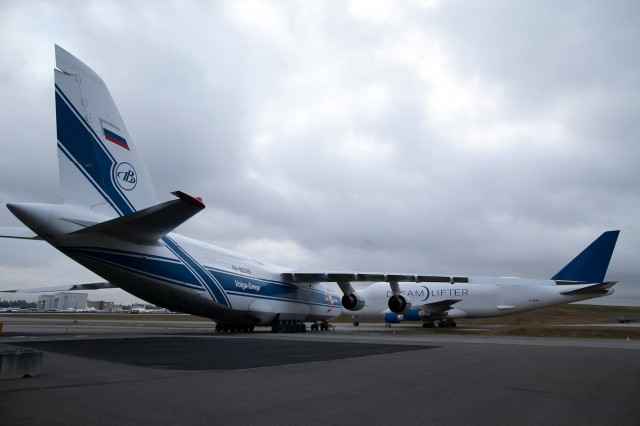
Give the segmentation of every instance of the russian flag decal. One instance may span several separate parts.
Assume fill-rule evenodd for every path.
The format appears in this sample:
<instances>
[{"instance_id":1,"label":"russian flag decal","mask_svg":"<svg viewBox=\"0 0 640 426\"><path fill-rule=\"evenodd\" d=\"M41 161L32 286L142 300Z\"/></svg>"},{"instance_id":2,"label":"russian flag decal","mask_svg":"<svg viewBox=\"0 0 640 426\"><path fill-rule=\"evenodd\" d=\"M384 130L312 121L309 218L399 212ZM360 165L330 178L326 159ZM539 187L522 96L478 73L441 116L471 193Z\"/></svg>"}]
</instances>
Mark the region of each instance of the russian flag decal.
<instances>
[{"instance_id":1,"label":"russian flag decal","mask_svg":"<svg viewBox=\"0 0 640 426\"><path fill-rule=\"evenodd\" d=\"M111 131L105 128L103 128L104 135L106 139L128 150L129 150L128 143L127 145L126 139Z\"/></svg>"}]
</instances>

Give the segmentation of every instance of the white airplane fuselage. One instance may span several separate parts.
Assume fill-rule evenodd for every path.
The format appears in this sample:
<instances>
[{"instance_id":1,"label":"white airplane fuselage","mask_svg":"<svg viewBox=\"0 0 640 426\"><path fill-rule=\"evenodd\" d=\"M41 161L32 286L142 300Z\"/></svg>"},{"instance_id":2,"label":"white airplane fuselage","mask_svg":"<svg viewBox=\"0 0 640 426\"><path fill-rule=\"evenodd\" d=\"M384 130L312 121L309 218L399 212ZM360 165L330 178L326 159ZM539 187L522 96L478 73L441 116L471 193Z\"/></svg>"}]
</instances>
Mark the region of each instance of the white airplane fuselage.
<instances>
[{"instance_id":1,"label":"white airplane fuselage","mask_svg":"<svg viewBox=\"0 0 640 426\"><path fill-rule=\"evenodd\" d=\"M101 223L113 219L80 206L39 204L14 204L7 206L27 226L60 251L103 278L130 293L147 301L171 310L202 316L237 325L269 325L276 321L309 321L329 320L343 313L340 298L328 283L289 284L278 279L287 269L174 233L169 233L155 244L142 244L102 234L76 233L91 224Z\"/></svg>"},{"instance_id":2,"label":"white airplane fuselage","mask_svg":"<svg viewBox=\"0 0 640 426\"><path fill-rule=\"evenodd\" d=\"M468 277L468 283L452 283L433 282L411 283L405 282L399 283L400 293L411 307L403 314L395 314L389 311L387 304L393 294L387 282L376 283L359 292L366 302L364 308L357 314L364 316L376 316L383 315L388 322L413 321L443 319L478 318L502 316L555 305L580 301L613 293L614 289L610 288L604 294L562 294L585 287L582 285L557 285L555 280L524 279L503 277ZM438 311L439 304L447 302L453 306L443 314Z\"/></svg>"}]
</instances>

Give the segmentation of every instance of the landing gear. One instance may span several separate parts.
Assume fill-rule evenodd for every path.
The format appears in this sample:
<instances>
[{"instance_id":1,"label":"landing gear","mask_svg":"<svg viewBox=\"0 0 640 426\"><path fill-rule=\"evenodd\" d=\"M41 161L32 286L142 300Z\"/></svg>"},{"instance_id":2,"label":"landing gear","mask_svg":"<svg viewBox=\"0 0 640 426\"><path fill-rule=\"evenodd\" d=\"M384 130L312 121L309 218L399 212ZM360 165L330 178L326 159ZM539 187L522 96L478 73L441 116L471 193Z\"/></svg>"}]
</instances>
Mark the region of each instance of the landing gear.
<instances>
[{"instance_id":1,"label":"landing gear","mask_svg":"<svg viewBox=\"0 0 640 426\"><path fill-rule=\"evenodd\" d=\"M453 320L444 319L439 321L438 326L440 328L455 328L457 325L455 321ZM422 324L423 328L435 328L435 322L433 321L427 321Z\"/></svg>"},{"instance_id":2,"label":"landing gear","mask_svg":"<svg viewBox=\"0 0 640 426\"><path fill-rule=\"evenodd\" d=\"M279 321L272 324L272 332L275 333L281 331L285 333L289 333L306 332L307 330L306 326L303 322L299 321L289 321L285 320L283 321Z\"/></svg>"},{"instance_id":3,"label":"landing gear","mask_svg":"<svg viewBox=\"0 0 640 426\"><path fill-rule=\"evenodd\" d=\"M457 325L455 321L451 320L441 320L438 325L439 328L449 328L447 327L455 328Z\"/></svg>"},{"instance_id":4,"label":"landing gear","mask_svg":"<svg viewBox=\"0 0 640 426\"><path fill-rule=\"evenodd\" d=\"M311 326L311 330L313 331L317 331L319 330L323 331L327 331L329 328L329 326L326 320L320 320L322 321L318 321L314 322Z\"/></svg>"},{"instance_id":5,"label":"landing gear","mask_svg":"<svg viewBox=\"0 0 640 426\"><path fill-rule=\"evenodd\" d=\"M216 323L215 331L219 333L238 332L254 332L254 325L249 326L245 325L236 325L221 323Z\"/></svg>"}]
</instances>

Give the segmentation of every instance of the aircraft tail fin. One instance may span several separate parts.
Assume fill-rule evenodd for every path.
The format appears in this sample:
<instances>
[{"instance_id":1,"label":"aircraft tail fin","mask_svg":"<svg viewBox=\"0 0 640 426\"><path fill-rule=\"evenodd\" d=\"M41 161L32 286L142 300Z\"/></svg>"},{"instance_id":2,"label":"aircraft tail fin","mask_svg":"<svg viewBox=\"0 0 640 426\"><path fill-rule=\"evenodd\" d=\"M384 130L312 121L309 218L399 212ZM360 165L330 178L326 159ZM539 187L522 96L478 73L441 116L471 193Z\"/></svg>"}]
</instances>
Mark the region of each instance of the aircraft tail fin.
<instances>
[{"instance_id":1,"label":"aircraft tail fin","mask_svg":"<svg viewBox=\"0 0 640 426\"><path fill-rule=\"evenodd\" d=\"M139 156L126 127L105 84L97 74L81 61L60 47L56 45L55 95L58 148L61 190L65 203L82 206L112 215L122 216L158 204L158 198L151 180Z\"/></svg>"},{"instance_id":2,"label":"aircraft tail fin","mask_svg":"<svg viewBox=\"0 0 640 426\"><path fill-rule=\"evenodd\" d=\"M606 274L617 240L620 230L605 232L593 242L569 263L551 278L552 280L569 281L580 281L588 283L602 283Z\"/></svg>"},{"instance_id":3,"label":"aircraft tail fin","mask_svg":"<svg viewBox=\"0 0 640 426\"><path fill-rule=\"evenodd\" d=\"M173 193L178 199L159 204L128 215L109 220L77 231L72 234L99 233L130 241L146 244L152 244L200 211L205 208L201 200L178 191Z\"/></svg>"}]
</instances>

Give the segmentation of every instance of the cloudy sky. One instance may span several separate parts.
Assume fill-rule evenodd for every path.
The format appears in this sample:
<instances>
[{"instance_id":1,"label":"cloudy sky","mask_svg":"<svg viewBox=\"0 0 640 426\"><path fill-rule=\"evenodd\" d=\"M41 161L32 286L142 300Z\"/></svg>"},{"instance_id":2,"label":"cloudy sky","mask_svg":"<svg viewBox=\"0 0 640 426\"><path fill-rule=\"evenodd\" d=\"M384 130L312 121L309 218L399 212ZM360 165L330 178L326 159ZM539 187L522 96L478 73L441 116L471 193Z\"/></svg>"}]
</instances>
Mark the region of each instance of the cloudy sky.
<instances>
[{"instance_id":1,"label":"cloudy sky","mask_svg":"<svg viewBox=\"0 0 640 426\"><path fill-rule=\"evenodd\" d=\"M269 261L298 268L549 278L604 231L618 228L622 232L606 278L619 280L616 294L598 303L640 306L640 189L640 4L636 1L388 1L384 0L320 1L32 1L24 2L0 1L0 91L3 100L0 104L0 202L59 202L53 82L54 44L60 45L92 67L106 82L163 200L175 189L203 197L207 208L179 229L181 233ZM100 279L41 242L0 240L0 288L14 288L96 281ZM21 225L6 209L0 209L0 227ZM120 293L103 293L90 299L135 300Z\"/></svg>"}]
</instances>

